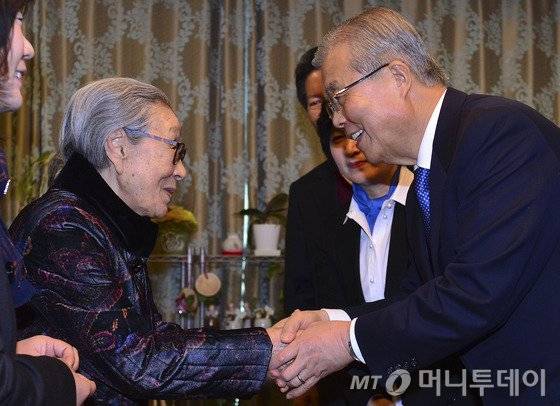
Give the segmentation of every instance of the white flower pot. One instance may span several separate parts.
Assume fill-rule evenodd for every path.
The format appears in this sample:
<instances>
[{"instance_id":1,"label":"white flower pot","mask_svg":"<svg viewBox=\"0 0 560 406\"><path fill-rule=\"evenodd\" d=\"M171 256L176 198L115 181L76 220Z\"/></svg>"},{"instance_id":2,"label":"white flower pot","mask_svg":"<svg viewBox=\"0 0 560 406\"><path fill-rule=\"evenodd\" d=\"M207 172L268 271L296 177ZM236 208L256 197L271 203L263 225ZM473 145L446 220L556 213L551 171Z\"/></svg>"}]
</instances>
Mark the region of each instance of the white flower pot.
<instances>
[{"instance_id":1,"label":"white flower pot","mask_svg":"<svg viewBox=\"0 0 560 406\"><path fill-rule=\"evenodd\" d=\"M253 236L255 248L255 255L260 256L280 256L280 250L278 250L278 245L281 226L277 224L253 224Z\"/></svg>"}]
</instances>

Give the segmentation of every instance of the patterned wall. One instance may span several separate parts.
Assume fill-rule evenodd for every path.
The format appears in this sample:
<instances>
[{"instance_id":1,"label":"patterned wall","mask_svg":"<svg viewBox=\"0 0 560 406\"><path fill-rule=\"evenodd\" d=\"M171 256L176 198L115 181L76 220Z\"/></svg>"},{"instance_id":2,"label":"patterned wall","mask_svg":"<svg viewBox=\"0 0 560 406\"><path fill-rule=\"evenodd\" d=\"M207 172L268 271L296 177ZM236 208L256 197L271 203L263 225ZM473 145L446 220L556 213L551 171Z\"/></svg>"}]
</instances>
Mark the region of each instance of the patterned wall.
<instances>
[{"instance_id":1,"label":"patterned wall","mask_svg":"<svg viewBox=\"0 0 560 406\"><path fill-rule=\"evenodd\" d=\"M36 0L26 25L37 52L28 89L30 105L19 115L24 127L9 130L17 142L9 143L7 150L16 174L29 153L55 149L61 115L67 100L77 88L94 79L115 75L129 76L161 86L170 97L183 124L183 135L188 147L187 164L189 173L174 200L193 210L202 227L194 243L215 250L228 231L240 231L243 220L233 214L244 206L246 196L250 205L260 204L278 192L287 191L290 183L322 160L319 145L296 100L292 75L299 56L316 43L329 28L368 5L381 4L396 8L413 20L449 73L452 84L459 89L500 94L526 102L559 123L560 115L560 1L485 0L397 1L321 0ZM17 212L17 196L12 195L9 216Z\"/></svg>"}]
</instances>

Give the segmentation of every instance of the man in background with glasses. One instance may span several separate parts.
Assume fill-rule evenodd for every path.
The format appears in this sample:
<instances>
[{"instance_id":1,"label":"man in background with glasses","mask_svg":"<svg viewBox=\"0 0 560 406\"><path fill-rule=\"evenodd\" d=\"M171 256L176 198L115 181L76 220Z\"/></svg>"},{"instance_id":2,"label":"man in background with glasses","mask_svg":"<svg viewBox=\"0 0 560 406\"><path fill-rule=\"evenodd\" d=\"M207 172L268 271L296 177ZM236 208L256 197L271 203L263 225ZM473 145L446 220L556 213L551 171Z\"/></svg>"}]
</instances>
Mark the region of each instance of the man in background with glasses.
<instances>
[{"instance_id":1,"label":"man in background with glasses","mask_svg":"<svg viewBox=\"0 0 560 406\"><path fill-rule=\"evenodd\" d=\"M311 64L317 48L312 48L302 56L295 72L298 99L317 129L323 152L327 160L291 184L286 241L285 296L286 313L291 313L295 310L309 310L360 305L368 301L381 300L395 295L406 268L407 256L404 203L412 175L405 167L402 173L396 165L375 165L368 163L353 141L334 133L332 123L325 110L321 72ZM326 378L318 384L319 404L327 406L358 405L365 406L373 395L371 390L350 390L352 375L368 375L367 368L355 362L350 369ZM386 399L378 399L376 404L393 404ZM297 399L302 402L309 400Z\"/></svg>"},{"instance_id":2,"label":"man in background with glasses","mask_svg":"<svg viewBox=\"0 0 560 406\"><path fill-rule=\"evenodd\" d=\"M284 299L286 315L297 309L317 309L319 297L314 280L314 271L317 267L315 257L317 253L316 242L320 236L323 225L330 221L329 217L331 213L348 207L352 193L351 185L339 173L327 150L323 148L326 160L298 179L290 185L288 217L286 235ZM306 112L307 117L315 129L324 101L322 72L311 63L318 47L314 47L305 52L300 58L295 71L295 82L298 101ZM312 404L316 402L327 405L331 402L335 405L345 401L339 385L331 386L321 384L319 388L295 401L300 404Z\"/></svg>"}]
</instances>

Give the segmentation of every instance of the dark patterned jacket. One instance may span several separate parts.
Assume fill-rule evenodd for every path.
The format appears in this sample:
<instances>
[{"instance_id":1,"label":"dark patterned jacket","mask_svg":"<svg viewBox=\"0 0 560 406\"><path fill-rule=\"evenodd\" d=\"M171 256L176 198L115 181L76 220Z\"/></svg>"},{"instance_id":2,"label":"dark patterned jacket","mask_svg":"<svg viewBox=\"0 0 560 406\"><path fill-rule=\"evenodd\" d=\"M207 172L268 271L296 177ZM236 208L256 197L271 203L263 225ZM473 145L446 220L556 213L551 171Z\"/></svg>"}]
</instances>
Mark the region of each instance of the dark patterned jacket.
<instances>
[{"instance_id":1,"label":"dark patterned jacket","mask_svg":"<svg viewBox=\"0 0 560 406\"><path fill-rule=\"evenodd\" d=\"M132 403L136 400L153 398L248 397L258 391L264 382L271 353L271 343L264 329L247 329L231 331L215 331L202 329L184 330L175 324L164 322L154 304L147 273L147 260L155 242L158 227L147 218L137 215L115 194L85 158L76 153L67 163L47 193L24 209L10 228L14 240L26 242L24 257L29 279L38 292L32 299L31 305L38 314L33 323L33 334L38 330L67 341L79 349L82 372L97 383L96 402L100 404L115 404Z\"/></svg>"}]
</instances>

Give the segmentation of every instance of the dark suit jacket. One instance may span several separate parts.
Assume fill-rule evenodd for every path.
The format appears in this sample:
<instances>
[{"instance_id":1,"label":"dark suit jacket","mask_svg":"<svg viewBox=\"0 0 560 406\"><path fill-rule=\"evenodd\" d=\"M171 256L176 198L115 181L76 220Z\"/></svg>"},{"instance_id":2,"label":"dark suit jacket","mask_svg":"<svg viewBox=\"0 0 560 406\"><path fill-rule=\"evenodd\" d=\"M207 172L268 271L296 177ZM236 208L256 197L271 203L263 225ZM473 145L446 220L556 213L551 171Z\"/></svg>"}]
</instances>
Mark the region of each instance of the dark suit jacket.
<instances>
[{"instance_id":1,"label":"dark suit jacket","mask_svg":"<svg viewBox=\"0 0 560 406\"><path fill-rule=\"evenodd\" d=\"M492 96L470 95L448 88L440 114L434 139L430 178L431 214L431 234L426 240L416 200L411 192L407 203L409 236L413 251L413 266L409 271L408 285L411 295L382 309L367 305L349 312L353 315L362 314L356 322L356 337L371 373L386 376L393 370L423 368L449 355L458 354L468 369L491 369L495 386L497 370L546 370L546 398L540 397L540 384L530 389L521 384L519 398L509 398L507 388L486 389L483 401L488 405L531 404L556 404L560 399L560 325L558 292L560 288L560 217L556 214L560 205L560 129L533 110L520 103Z\"/></svg>"},{"instance_id":2,"label":"dark suit jacket","mask_svg":"<svg viewBox=\"0 0 560 406\"><path fill-rule=\"evenodd\" d=\"M360 282L359 256L360 244L360 226L354 221L344 221L349 207L351 195L351 187L344 179L338 180L340 176L333 163L326 161L293 183L290 188L286 244L285 297L286 312L290 313L296 309L338 308L361 305L365 303ZM400 281L407 268L407 247L405 213L404 206L397 203L393 220L388 263L388 270L385 291L386 298L393 296L400 287ZM349 188L347 196L339 189L343 187Z\"/></svg>"},{"instance_id":3,"label":"dark suit jacket","mask_svg":"<svg viewBox=\"0 0 560 406\"><path fill-rule=\"evenodd\" d=\"M354 220L344 221L349 208L352 190L350 185L340 175L332 161L326 161L293 183L290 188L286 246L285 297L286 311L290 313L297 308L304 309L337 308L360 305L365 303L360 282L359 254L360 250L360 227ZM361 364L355 363L350 370L332 375L319 382L319 393L321 405L365 405L373 393L366 391L349 390L352 374L366 375L369 371ZM390 245L385 292L386 297L392 297L400 286L400 281L407 268L407 251L406 226L404 206L396 203Z\"/></svg>"}]
</instances>

